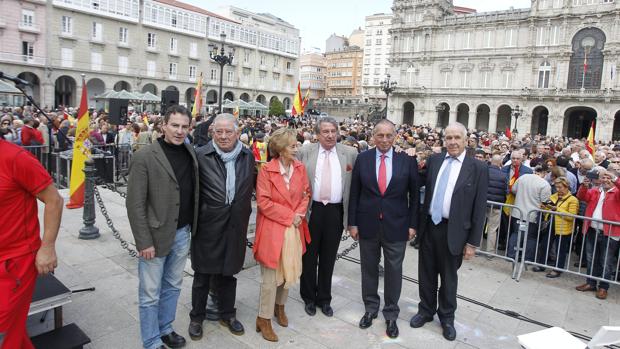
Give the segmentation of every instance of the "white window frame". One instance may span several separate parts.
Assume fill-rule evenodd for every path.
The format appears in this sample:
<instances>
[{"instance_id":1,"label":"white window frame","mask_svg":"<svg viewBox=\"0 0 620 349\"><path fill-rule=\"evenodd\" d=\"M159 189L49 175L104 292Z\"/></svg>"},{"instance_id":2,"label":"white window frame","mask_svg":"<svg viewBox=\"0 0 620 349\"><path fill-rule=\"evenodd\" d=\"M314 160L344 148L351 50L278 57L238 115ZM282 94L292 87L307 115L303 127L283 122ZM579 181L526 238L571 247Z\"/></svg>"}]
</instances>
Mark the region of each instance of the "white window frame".
<instances>
[{"instance_id":1,"label":"white window frame","mask_svg":"<svg viewBox=\"0 0 620 349\"><path fill-rule=\"evenodd\" d=\"M61 48L61 66L67 68L72 68L73 66L73 49L71 48L63 48L65 47Z\"/></svg>"},{"instance_id":2,"label":"white window frame","mask_svg":"<svg viewBox=\"0 0 620 349\"><path fill-rule=\"evenodd\" d=\"M560 33L560 26L556 25L550 28L550 45L557 46L555 45L559 45Z\"/></svg>"},{"instance_id":3,"label":"white window frame","mask_svg":"<svg viewBox=\"0 0 620 349\"><path fill-rule=\"evenodd\" d=\"M92 22L91 35L91 39L94 41L103 41L103 28L102 23L98 22Z\"/></svg>"},{"instance_id":4,"label":"white window frame","mask_svg":"<svg viewBox=\"0 0 620 349\"><path fill-rule=\"evenodd\" d=\"M189 81L193 81L192 82L196 81L197 73L197 66L193 65L189 65L188 70Z\"/></svg>"},{"instance_id":5,"label":"white window frame","mask_svg":"<svg viewBox=\"0 0 620 349\"><path fill-rule=\"evenodd\" d=\"M514 72L509 70L507 70L503 72L503 88L506 89L511 89L512 87L513 82Z\"/></svg>"},{"instance_id":6,"label":"white window frame","mask_svg":"<svg viewBox=\"0 0 620 349\"><path fill-rule=\"evenodd\" d=\"M32 10L26 9L22 9L21 13L21 17L20 24L25 27L34 27L36 23L35 18L35 12Z\"/></svg>"},{"instance_id":7,"label":"white window frame","mask_svg":"<svg viewBox=\"0 0 620 349\"><path fill-rule=\"evenodd\" d=\"M146 75L149 77L155 77L156 73L156 62L151 60L149 61L147 61L147 70Z\"/></svg>"},{"instance_id":8,"label":"white window frame","mask_svg":"<svg viewBox=\"0 0 620 349\"><path fill-rule=\"evenodd\" d=\"M446 33L444 37L444 45L443 49L446 50L450 50L451 46L451 37L452 37L451 33Z\"/></svg>"},{"instance_id":9,"label":"white window frame","mask_svg":"<svg viewBox=\"0 0 620 349\"><path fill-rule=\"evenodd\" d=\"M176 80L177 78L178 68L178 64L175 62L169 62L168 78Z\"/></svg>"},{"instance_id":10,"label":"white window frame","mask_svg":"<svg viewBox=\"0 0 620 349\"><path fill-rule=\"evenodd\" d=\"M226 82L231 84L234 83L234 71L231 70L226 72Z\"/></svg>"},{"instance_id":11,"label":"white window frame","mask_svg":"<svg viewBox=\"0 0 620 349\"><path fill-rule=\"evenodd\" d=\"M472 32L470 31L465 31L467 32L463 33L463 49L473 49L471 41L472 35L471 36Z\"/></svg>"},{"instance_id":12,"label":"white window frame","mask_svg":"<svg viewBox=\"0 0 620 349\"><path fill-rule=\"evenodd\" d=\"M550 63L545 61L539 66L537 83L537 87L540 89L548 89L550 85L550 79L551 67Z\"/></svg>"},{"instance_id":13,"label":"white window frame","mask_svg":"<svg viewBox=\"0 0 620 349\"><path fill-rule=\"evenodd\" d=\"M101 71L102 69L102 54L99 52L91 52L91 70L96 71Z\"/></svg>"},{"instance_id":14,"label":"white window frame","mask_svg":"<svg viewBox=\"0 0 620 349\"><path fill-rule=\"evenodd\" d=\"M121 74L127 74L128 72L128 67L129 63L128 58L127 56L118 56L118 72Z\"/></svg>"},{"instance_id":15,"label":"white window frame","mask_svg":"<svg viewBox=\"0 0 620 349\"><path fill-rule=\"evenodd\" d=\"M546 40L547 34L546 36L547 31L547 27L546 26L544 27L539 27L537 28L536 37L536 46L546 46Z\"/></svg>"},{"instance_id":16,"label":"white window frame","mask_svg":"<svg viewBox=\"0 0 620 349\"><path fill-rule=\"evenodd\" d=\"M61 19L61 33L65 35L73 35L73 28L72 17L70 16L62 16Z\"/></svg>"},{"instance_id":17,"label":"white window frame","mask_svg":"<svg viewBox=\"0 0 620 349\"><path fill-rule=\"evenodd\" d=\"M515 47L516 45L517 39L517 35L518 31L514 28L506 28L505 31L505 39L504 46L507 47Z\"/></svg>"},{"instance_id":18,"label":"white window frame","mask_svg":"<svg viewBox=\"0 0 620 349\"><path fill-rule=\"evenodd\" d=\"M470 84L470 80L469 73L468 71L461 71L461 87L464 88L468 88Z\"/></svg>"},{"instance_id":19,"label":"white window frame","mask_svg":"<svg viewBox=\"0 0 620 349\"><path fill-rule=\"evenodd\" d=\"M449 88L450 86L450 71L444 71L443 73L442 71L443 79L443 88Z\"/></svg>"},{"instance_id":20,"label":"white window frame","mask_svg":"<svg viewBox=\"0 0 620 349\"><path fill-rule=\"evenodd\" d=\"M484 36L485 48L491 48L493 47L493 43L492 39L493 35L492 36L493 32L492 30L486 30Z\"/></svg>"},{"instance_id":21,"label":"white window frame","mask_svg":"<svg viewBox=\"0 0 620 349\"><path fill-rule=\"evenodd\" d=\"M125 45L129 44L128 43L128 28L126 27L119 27L119 43Z\"/></svg>"},{"instance_id":22,"label":"white window frame","mask_svg":"<svg viewBox=\"0 0 620 349\"><path fill-rule=\"evenodd\" d=\"M178 52L178 39L175 37L171 37L169 43L169 52L172 54L177 54Z\"/></svg>"},{"instance_id":23,"label":"white window frame","mask_svg":"<svg viewBox=\"0 0 620 349\"><path fill-rule=\"evenodd\" d=\"M147 48L152 49L156 49L157 47L157 37L156 33L148 32L147 35Z\"/></svg>"},{"instance_id":24,"label":"white window frame","mask_svg":"<svg viewBox=\"0 0 620 349\"><path fill-rule=\"evenodd\" d=\"M210 72L210 80L213 81L217 81L218 78L217 71L216 69L211 69Z\"/></svg>"},{"instance_id":25,"label":"white window frame","mask_svg":"<svg viewBox=\"0 0 620 349\"><path fill-rule=\"evenodd\" d=\"M189 57L194 58L195 58L199 55L197 53L198 51L198 43L196 42L190 42L189 47Z\"/></svg>"}]
</instances>

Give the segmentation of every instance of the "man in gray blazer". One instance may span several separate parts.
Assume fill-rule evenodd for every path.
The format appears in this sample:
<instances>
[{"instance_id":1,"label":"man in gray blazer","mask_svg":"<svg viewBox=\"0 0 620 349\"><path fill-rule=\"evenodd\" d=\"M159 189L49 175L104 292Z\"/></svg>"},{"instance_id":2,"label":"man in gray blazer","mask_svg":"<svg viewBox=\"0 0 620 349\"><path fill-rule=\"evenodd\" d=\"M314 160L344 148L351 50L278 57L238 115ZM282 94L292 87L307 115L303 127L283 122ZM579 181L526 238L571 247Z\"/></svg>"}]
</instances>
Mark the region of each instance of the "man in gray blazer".
<instances>
[{"instance_id":1,"label":"man in gray blazer","mask_svg":"<svg viewBox=\"0 0 620 349\"><path fill-rule=\"evenodd\" d=\"M338 134L338 123L331 116L319 119L315 130L320 143L308 144L302 148L297 155L300 161L304 163L312 190L312 202L308 210L308 217L311 240L303 257L303 266L300 284L300 294L305 303L305 311L311 316L316 315L316 306L320 307L322 312L329 317L333 316L333 310L330 305L331 299L331 281L337 253L343 231L347 224L347 213L352 170L357 156L357 149L337 142Z\"/></svg>"},{"instance_id":2,"label":"man in gray blazer","mask_svg":"<svg viewBox=\"0 0 620 349\"><path fill-rule=\"evenodd\" d=\"M195 232L199 198L198 167L196 157L193 150L185 141L189 131L190 117L187 109L181 106L172 106L166 111L162 128L164 136L155 142L142 148L134 154L130 167L126 205L128 217L139 254L139 311L142 342L145 349L165 349L164 343L171 348L179 348L185 345L185 339L174 331L172 325L175 318L177 303L182 283L183 273L190 246L190 234Z\"/></svg>"}]
</instances>

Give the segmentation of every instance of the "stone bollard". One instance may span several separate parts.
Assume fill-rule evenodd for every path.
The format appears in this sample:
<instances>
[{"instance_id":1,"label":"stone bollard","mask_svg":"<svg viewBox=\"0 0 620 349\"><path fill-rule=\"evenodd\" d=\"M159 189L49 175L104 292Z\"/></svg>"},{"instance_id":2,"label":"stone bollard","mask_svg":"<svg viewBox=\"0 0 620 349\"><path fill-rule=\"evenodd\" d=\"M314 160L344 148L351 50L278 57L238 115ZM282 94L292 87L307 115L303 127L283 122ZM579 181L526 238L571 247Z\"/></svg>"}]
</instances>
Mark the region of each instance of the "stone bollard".
<instances>
[{"instance_id":1,"label":"stone bollard","mask_svg":"<svg viewBox=\"0 0 620 349\"><path fill-rule=\"evenodd\" d=\"M94 162L91 158L85 161L85 169L84 167L85 179L83 217L84 226L79 231L79 239L83 239L87 240L99 238L99 229L94 225L96 217L94 194L94 189L96 174L96 170Z\"/></svg>"}]
</instances>

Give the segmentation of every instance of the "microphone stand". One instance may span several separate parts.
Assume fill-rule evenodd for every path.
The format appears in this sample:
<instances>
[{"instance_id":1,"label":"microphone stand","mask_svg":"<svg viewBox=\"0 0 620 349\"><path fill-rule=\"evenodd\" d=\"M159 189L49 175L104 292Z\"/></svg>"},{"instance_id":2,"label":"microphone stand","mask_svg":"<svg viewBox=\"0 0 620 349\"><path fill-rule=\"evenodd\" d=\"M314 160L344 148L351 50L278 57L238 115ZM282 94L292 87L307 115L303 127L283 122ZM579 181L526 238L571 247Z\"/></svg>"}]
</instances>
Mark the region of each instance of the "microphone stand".
<instances>
[{"instance_id":1,"label":"microphone stand","mask_svg":"<svg viewBox=\"0 0 620 349\"><path fill-rule=\"evenodd\" d=\"M44 115L48 122L48 130L49 148L49 152L50 156L47 157L47 168L50 169L51 167L51 155L53 151L53 140L52 135L53 121L46 112L42 109L40 107L30 95L24 91L25 85L18 83L14 83L16 87L36 109L40 114ZM58 128L58 133L65 138L66 142L70 145L73 143L61 129L60 130L60 124Z\"/></svg>"}]
</instances>

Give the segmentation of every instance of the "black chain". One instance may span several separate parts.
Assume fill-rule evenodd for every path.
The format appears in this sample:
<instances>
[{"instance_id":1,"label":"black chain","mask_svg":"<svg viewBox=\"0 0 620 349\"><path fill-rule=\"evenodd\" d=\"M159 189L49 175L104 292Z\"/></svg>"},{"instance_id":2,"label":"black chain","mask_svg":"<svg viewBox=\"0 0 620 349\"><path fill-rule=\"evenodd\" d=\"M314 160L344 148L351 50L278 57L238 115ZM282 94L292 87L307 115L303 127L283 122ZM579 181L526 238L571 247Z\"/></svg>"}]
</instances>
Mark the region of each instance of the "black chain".
<instances>
[{"instance_id":1,"label":"black chain","mask_svg":"<svg viewBox=\"0 0 620 349\"><path fill-rule=\"evenodd\" d=\"M120 189L119 191L115 184L113 185L106 183L107 184L103 184L103 188L107 189L119 195L123 198L126 199L127 195L125 192L121 192Z\"/></svg>"},{"instance_id":2,"label":"black chain","mask_svg":"<svg viewBox=\"0 0 620 349\"><path fill-rule=\"evenodd\" d=\"M129 243L121 237L120 233L115 227L108 213L101 196L99 192L98 187L94 186L94 190L95 198L104 217L108 226L111 230L114 237L115 238L120 241L121 247L127 251L131 257L137 257L138 255L137 251L134 250L129 247Z\"/></svg>"},{"instance_id":3,"label":"black chain","mask_svg":"<svg viewBox=\"0 0 620 349\"><path fill-rule=\"evenodd\" d=\"M350 245L350 246L346 248L340 253L336 255L336 260L338 260L348 255L349 253L357 248L359 244L357 240Z\"/></svg>"}]
</instances>

